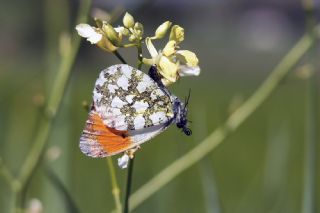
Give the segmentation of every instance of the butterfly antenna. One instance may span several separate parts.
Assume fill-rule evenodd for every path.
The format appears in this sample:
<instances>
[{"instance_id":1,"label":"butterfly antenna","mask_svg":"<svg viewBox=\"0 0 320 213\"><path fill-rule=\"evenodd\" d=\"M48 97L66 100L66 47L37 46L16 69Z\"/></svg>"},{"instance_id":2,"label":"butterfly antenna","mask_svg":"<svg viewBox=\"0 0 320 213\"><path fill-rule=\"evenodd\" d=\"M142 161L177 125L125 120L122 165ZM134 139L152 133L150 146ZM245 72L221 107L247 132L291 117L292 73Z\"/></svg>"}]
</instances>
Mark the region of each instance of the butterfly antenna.
<instances>
[{"instance_id":1,"label":"butterfly antenna","mask_svg":"<svg viewBox=\"0 0 320 213\"><path fill-rule=\"evenodd\" d=\"M190 97L191 93L191 89L189 89L189 91L188 95L185 99L185 104L184 108L186 108L189 102Z\"/></svg>"}]
</instances>

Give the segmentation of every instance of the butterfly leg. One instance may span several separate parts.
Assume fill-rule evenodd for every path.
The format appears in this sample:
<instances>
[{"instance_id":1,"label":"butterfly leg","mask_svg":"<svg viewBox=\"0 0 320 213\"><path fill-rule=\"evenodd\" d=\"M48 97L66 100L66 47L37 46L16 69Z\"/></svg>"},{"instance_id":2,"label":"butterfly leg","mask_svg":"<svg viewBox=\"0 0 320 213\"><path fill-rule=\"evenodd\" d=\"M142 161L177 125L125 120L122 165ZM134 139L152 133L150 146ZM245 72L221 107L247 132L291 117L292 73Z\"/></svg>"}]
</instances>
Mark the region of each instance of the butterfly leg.
<instances>
[{"instance_id":1,"label":"butterfly leg","mask_svg":"<svg viewBox=\"0 0 320 213\"><path fill-rule=\"evenodd\" d=\"M141 147L139 145L135 147L126 151L126 153L130 158L130 159L134 158L135 151L136 153Z\"/></svg>"}]
</instances>

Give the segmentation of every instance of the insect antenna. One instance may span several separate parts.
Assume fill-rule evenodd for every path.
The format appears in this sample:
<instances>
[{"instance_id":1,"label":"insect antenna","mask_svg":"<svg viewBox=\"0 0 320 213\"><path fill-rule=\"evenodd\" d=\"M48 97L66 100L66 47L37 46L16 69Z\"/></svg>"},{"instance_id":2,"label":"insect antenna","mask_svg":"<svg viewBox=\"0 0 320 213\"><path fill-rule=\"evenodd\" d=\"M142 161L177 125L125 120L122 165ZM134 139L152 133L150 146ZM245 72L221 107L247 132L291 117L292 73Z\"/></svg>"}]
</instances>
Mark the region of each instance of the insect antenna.
<instances>
[{"instance_id":1,"label":"insect antenna","mask_svg":"<svg viewBox=\"0 0 320 213\"><path fill-rule=\"evenodd\" d=\"M188 95L185 99L185 101L184 110L186 108L189 102L190 97L191 93L191 89L189 89L189 91Z\"/></svg>"}]
</instances>

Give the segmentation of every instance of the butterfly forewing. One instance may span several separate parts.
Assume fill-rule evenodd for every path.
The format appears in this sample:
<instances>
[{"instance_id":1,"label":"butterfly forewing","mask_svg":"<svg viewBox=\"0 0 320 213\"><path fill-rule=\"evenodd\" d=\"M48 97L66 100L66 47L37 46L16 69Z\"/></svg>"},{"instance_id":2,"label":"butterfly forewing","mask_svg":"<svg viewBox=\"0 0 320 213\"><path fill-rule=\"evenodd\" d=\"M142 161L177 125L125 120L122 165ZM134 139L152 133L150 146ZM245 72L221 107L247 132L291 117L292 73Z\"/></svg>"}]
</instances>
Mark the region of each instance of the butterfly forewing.
<instances>
[{"instance_id":1,"label":"butterfly forewing","mask_svg":"<svg viewBox=\"0 0 320 213\"><path fill-rule=\"evenodd\" d=\"M96 82L93 94L93 104L83 132L80 139L80 148L83 153L91 157L104 157L114 155L135 147L149 140L164 131L174 120L174 111L172 101L173 96L166 93L147 75L140 71L127 65L121 64L109 67L101 72Z\"/></svg>"},{"instance_id":2,"label":"butterfly forewing","mask_svg":"<svg viewBox=\"0 0 320 213\"><path fill-rule=\"evenodd\" d=\"M173 118L174 114L172 104L169 96L163 92L153 80L149 76L138 70L130 66L122 64L109 67L101 72L96 82L93 96L95 109L102 118L104 124L111 128L118 130L138 130L167 123Z\"/></svg>"}]
</instances>

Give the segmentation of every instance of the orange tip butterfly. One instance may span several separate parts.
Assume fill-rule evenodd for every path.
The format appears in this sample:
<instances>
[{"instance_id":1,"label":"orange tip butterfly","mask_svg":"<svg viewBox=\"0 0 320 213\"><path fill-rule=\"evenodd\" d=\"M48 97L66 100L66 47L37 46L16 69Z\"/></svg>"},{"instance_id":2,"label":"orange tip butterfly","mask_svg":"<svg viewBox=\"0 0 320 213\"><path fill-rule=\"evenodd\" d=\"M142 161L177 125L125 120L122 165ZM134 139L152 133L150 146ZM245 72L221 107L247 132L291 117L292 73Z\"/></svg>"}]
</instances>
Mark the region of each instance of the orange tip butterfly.
<instances>
[{"instance_id":1,"label":"orange tip butterfly","mask_svg":"<svg viewBox=\"0 0 320 213\"><path fill-rule=\"evenodd\" d=\"M117 64L109 67L103 70L96 81L93 93L93 103L84 129L80 139L80 148L83 153L91 157L105 157L115 155L137 147L141 144L149 140L167 129L170 125L174 123L187 135L191 135L191 131L187 126L187 111L188 98L184 104L175 96L170 93L156 76L154 71L156 67L151 67L150 72L150 76L137 69L125 64Z\"/></svg>"}]
</instances>

